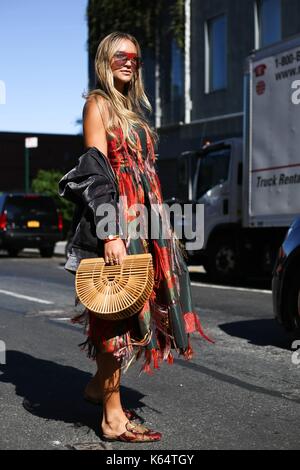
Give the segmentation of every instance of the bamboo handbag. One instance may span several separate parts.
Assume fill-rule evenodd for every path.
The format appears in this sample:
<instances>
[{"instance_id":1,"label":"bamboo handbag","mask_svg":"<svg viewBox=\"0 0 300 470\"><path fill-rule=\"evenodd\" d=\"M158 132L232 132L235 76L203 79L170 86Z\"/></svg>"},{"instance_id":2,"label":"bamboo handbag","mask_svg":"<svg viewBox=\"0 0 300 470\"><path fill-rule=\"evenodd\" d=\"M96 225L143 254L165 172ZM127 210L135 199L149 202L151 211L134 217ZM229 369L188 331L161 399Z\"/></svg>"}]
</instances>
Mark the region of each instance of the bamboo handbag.
<instances>
[{"instance_id":1,"label":"bamboo handbag","mask_svg":"<svg viewBox=\"0 0 300 470\"><path fill-rule=\"evenodd\" d=\"M149 298L152 292L154 284L154 275L152 253L144 253L140 254L130 255L125 256L122 263L117 265L106 265L103 257L82 259L76 273L75 282L76 292L79 299L83 305L100 318L110 320L120 320L131 316L138 312Z\"/></svg>"}]
</instances>

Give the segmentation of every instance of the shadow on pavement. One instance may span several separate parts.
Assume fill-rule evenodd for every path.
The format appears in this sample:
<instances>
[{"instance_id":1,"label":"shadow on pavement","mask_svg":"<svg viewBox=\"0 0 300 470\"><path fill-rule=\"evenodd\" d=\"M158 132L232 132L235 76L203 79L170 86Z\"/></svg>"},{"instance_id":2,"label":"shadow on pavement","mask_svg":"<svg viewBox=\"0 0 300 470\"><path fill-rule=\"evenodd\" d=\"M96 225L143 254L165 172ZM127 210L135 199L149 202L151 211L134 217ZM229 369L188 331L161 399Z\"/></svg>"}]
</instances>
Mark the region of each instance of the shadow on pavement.
<instances>
[{"instance_id":1,"label":"shadow on pavement","mask_svg":"<svg viewBox=\"0 0 300 470\"><path fill-rule=\"evenodd\" d=\"M219 325L219 328L227 334L233 336L245 339L251 344L261 346L274 346L282 349L291 350L291 344L295 336L286 332L274 319L259 319L257 320L251 320L228 323Z\"/></svg>"},{"instance_id":2,"label":"shadow on pavement","mask_svg":"<svg viewBox=\"0 0 300 470\"><path fill-rule=\"evenodd\" d=\"M271 279L264 277L258 277L245 279L241 279L233 282L229 282L223 283L211 280L206 273L200 273L190 272L190 277L191 281L196 282L200 282L209 285L211 284L223 286L224 285L232 287L252 288L256 289L271 290Z\"/></svg>"},{"instance_id":3,"label":"shadow on pavement","mask_svg":"<svg viewBox=\"0 0 300 470\"><path fill-rule=\"evenodd\" d=\"M26 259L30 259L35 260L33 259L44 260L48 260L52 258L42 258L38 251L34 252L33 251L31 252L22 251L15 256L10 256L7 252L3 250L3 252L1 249L0 254L0 259L5 259L16 260L21 259L19 260Z\"/></svg>"},{"instance_id":4,"label":"shadow on pavement","mask_svg":"<svg viewBox=\"0 0 300 470\"><path fill-rule=\"evenodd\" d=\"M30 355L16 351L6 351L6 365L0 365L0 382L15 384L17 395L23 397L23 407L32 414L45 419L70 423L76 427L85 426L93 430L99 437L99 427L102 408L85 402L83 398L83 392L87 383L91 378L91 374L69 366L64 366L51 361L36 358ZM130 388L121 387L121 393L123 400L123 405L132 409L139 410L145 406L141 401L144 395Z\"/></svg>"}]
</instances>

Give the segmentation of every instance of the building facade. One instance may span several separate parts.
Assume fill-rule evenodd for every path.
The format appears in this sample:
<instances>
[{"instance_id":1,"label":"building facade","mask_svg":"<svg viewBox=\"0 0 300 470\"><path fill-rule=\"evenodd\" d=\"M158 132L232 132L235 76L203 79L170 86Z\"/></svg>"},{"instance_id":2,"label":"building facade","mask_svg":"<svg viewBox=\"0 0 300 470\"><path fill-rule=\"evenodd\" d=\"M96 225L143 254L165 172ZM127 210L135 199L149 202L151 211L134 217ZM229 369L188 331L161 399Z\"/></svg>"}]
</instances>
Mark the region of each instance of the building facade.
<instances>
[{"instance_id":1,"label":"building facade","mask_svg":"<svg viewBox=\"0 0 300 470\"><path fill-rule=\"evenodd\" d=\"M38 147L29 149L29 175L30 183L37 175L39 170L56 170L64 173L70 170L76 164L78 159L84 150L82 135L71 135L34 133L34 134L18 132L0 132L0 155L1 159L0 184L0 191L18 191L23 192L25 188L25 138L33 136L38 137Z\"/></svg>"},{"instance_id":2,"label":"building facade","mask_svg":"<svg viewBox=\"0 0 300 470\"><path fill-rule=\"evenodd\" d=\"M159 155L158 161L163 188L169 188L163 193L166 198L174 194L177 182L177 168L174 163L181 152L200 148L206 140L214 141L228 137L242 136L243 122L243 75L246 58L255 50L289 38L300 33L300 0L185 0L185 47L182 51L178 46L168 27L170 20L166 8L160 20L159 52L153 65L153 57L147 58L147 51L143 51L144 59L144 71L146 90L155 111L153 122L158 129L160 140L158 151Z\"/></svg>"},{"instance_id":3,"label":"building facade","mask_svg":"<svg viewBox=\"0 0 300 470\"><path fill-rule=\"evenodd\" d=\"M162 35L161 43L166 52L161 55L171 58L166 73L162 67L160 91L162 95L160 112L161 122L159 127L160 141L159 153L162 179L167 175L166 169L173 167L169 159L174 161L180 152L197 149L207 140L214 141L228 137L242 136L243 122L243 77L246 58L254 51L274 43L282 41L300 33L300 0L186 0L186 30L186 38L190 38L186 43L186 51L174 50L174 41ZM176 192L176 165L172 177L163 185L171 190L165 192L165 198ZM184 92L187 79L190 85L187 93ZM171 69L173 76L168 75Z\"/></svg>"},{"instance_id":4,"label":"building facade","mask_svg":"<svg viewBox=\"0 0 300 470\"><path fill-rule=\"evenodd\" d=\"M178 97L165 104L163 99L161 113L163 118L159 131L164 136L169 135L175 144L174 148L181 148L180 142L184 142L184 150L194 142L193 148L202 141L240 135L242 134L243 110L243 73L245 61L252 51L279 41L283 40L300 33L300 0L190 0L190 32L191 36L190 47L190 97L192 105L189 122L184 121L180 125L176 117L180 111L172 115L169 111L178 101ZM177 79L182 81L178 87L184 102L184 62L182 53L182 73L177 75ZM172 79L164 80L163 88L173 88ZM161 153L164 158L172 157L165 148L161 148ZM173 66L175 70L178 63L178 57L173 55ZM174 44L164 42L165 47L171 50ZM170 148L168 138L165 145ZM177 143L176 134L180 139ZM181 111L181 118L185 114Z\"/></svg>"}]
</instances>

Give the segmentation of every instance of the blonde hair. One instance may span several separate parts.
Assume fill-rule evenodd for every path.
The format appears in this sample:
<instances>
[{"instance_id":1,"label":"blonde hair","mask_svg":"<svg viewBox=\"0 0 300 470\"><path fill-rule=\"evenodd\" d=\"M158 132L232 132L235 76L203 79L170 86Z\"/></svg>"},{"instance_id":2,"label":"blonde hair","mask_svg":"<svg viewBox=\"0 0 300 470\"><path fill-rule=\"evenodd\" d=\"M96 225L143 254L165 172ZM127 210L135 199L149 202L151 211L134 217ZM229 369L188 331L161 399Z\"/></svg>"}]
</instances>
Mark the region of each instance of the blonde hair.
<instances>
[{"instance_id":1,"label":"blonde hair","mask_svg":"<svg viewBox=\"0 0 300 470\"><path fill-rule=\"evenodd\" d=\"M144 127L152 139L153 143L156 144L158 140L158 135L154 128L149 125L144 113L143 107L152 113L152 107L145 93L141 67L133 73L132 80L124 86L124 94L119 92L114 85L114 79L112 70L110 66L111 60L118 49L121 40L126 39L131 41L135 46L137 50L137 55L141 58L141 50L138 42L135 37L127 33L117 31L111 33L101 40L98 46L95 58L95 70L98 81L98 88L94 89L83 95L84 98L95 97L99 106L99 101L101 101L101 106L105 106L108 112L108 120L105 125L106 131L111 137L116 138L117 136L113 129L121 128L123 136L123 142L126 141L128 145L133 151L137 149L136 141L132 134L133 126L140 126ZM101 95L105 100L97 100L96 95ZM118 149L122 144L121 141Z\"/></svg>"}]
</instances>

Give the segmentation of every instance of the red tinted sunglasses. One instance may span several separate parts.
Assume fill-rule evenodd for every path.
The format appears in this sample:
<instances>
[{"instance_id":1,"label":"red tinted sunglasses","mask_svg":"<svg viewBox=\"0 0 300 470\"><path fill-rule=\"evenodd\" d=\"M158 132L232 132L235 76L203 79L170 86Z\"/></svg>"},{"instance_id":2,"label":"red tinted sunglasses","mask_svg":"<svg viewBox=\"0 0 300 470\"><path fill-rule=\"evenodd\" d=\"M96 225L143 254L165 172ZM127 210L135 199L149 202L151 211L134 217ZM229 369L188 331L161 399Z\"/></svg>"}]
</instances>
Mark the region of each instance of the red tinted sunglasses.
<instances>
[{"instance_id":1,"label":"red tinted sunglasses","mask_svg":"<svg viewBox=\"0 0 300 470\"><path fill-rule=\"evenodd\" d=\"M120 51L121 52L116 52L113 57L114 61L114 65L118 67L123 67L129 59L131 61L132 69L135 70L139 69L143 64L141 57L138 57L137 54L133 53L122 52Z\"/></svg>"}]
</instances>

